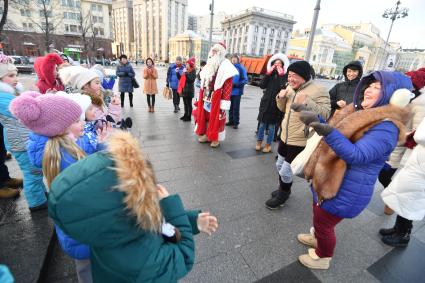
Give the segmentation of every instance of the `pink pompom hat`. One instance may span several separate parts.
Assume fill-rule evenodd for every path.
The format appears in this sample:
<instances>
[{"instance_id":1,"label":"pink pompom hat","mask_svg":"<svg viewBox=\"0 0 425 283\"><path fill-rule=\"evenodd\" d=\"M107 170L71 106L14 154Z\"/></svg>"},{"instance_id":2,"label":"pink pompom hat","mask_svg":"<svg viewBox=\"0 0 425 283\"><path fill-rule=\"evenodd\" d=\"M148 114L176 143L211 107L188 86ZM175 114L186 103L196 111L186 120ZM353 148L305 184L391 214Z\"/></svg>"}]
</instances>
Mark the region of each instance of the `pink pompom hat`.
<instances>
[{"instance_id":1,"label":"pink pompom hat","mask_svg":"<svg viewBox=\"0 0 425 283\"><path fill-rule=\"evenodd\" d=\"M59 136L60 135L65 134L67 128L79 119L82 112L81 107L75 102L67 98L53 94L47 94L41 95L40 93L33 91L28 91L23 93L12 101L10 105L10 111L22 124L35 133L49 137Z\"/></svg>"}]
</instances>

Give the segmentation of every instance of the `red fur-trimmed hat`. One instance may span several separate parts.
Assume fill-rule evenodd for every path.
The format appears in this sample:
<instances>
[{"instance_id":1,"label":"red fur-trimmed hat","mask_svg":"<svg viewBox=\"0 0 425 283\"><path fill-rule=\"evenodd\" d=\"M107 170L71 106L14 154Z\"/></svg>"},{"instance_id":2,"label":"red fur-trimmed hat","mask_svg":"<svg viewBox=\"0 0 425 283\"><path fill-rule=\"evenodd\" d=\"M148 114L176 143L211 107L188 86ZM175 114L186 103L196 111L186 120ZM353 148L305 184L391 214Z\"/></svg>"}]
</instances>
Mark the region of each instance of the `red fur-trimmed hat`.
<instances>
[{"instance_id":1,"label":"red fur-trimmed hat","mask_svg":"<svg viewBox=\"0 0 425 283\"><path fill-rule=\"evenodd\" d=\"M410 78L415 89L418 90L422 89L425 85L425 68L421 68L415 71L406 72L405 75L406 75Z\"/></svg>"},{"instance_id":2,"label":"red fur-trimmed hat","mask_svg":"<svg viewBox=\"0 0 425 283\"><path fill-rule=\"evenodd\" d=\"M187 63L192 69L195 65L196 63L196 61L195 57L193 57L189 59L186 61L186 65Z\"/></svg>"},{"instance_id":3,"label":"red fur-trimmed hat","mask_svg":"<svg viewBox=\"0 0 425 283\"><path fill-rule=\"evenodd\" d=\"M57 66L63 63L63 61L59 55L55 53L50 53L43 57L39 57L35 60L34 65L34 69L37 75L39 80L45 82L49 88L53 88L55 85L56 77L55 79L54 71L56 67Z\"/></svg>"}]
</instances>

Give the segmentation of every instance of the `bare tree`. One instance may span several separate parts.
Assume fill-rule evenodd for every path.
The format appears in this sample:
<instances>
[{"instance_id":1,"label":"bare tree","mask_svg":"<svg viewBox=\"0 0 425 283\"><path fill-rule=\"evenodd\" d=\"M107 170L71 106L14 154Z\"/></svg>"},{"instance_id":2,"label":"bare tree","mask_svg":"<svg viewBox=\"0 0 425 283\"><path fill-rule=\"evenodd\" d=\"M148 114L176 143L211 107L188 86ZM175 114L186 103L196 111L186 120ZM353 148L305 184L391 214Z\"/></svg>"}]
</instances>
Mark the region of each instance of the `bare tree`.
<instances>
[{"instance_id":1,"label":"bare tree","mask_svg":"<svg viewBox=\"0 0 425 283\"><path fill-rule=\"evenodd\" d=\"M80 16L81 36L81 40L83 44L83 48L86 56L87 62L88 64L89 62L89 53L90 38L91 38L89 34L91 29L92 21L92 14L90 10L89 9L88 13L84 14L82 9L80 6Z\"/></svg>"},{"instance_id":2,"label":"bare tree","mask_svg":"<svg viewBox=\"0 0 425 283\"><path fill-rule=\"evenodd\" d=\"M53 14L53 11L58 11L59 1L51 0L11 0L11 4L15 6L16 8L24 11L24 13L33 24L41 30L44 36L44 44L45 52L48 53L50 48L50 46L53 42L53 33L61 23L61 15L57 14L58 13Z\"/></svg>"},{"instance_id":3,"label":"bare tree","mask_svg":"<svg viewBox=\"0 0 425 283\"><path fill-rule=\"evenodd\" d=\"M3 28L6 22L7 18L9 4L9 0L3 0L3 11L2 16L0 22L0 41L2 38L2 34Z\"/></svg>"}]
</instances>

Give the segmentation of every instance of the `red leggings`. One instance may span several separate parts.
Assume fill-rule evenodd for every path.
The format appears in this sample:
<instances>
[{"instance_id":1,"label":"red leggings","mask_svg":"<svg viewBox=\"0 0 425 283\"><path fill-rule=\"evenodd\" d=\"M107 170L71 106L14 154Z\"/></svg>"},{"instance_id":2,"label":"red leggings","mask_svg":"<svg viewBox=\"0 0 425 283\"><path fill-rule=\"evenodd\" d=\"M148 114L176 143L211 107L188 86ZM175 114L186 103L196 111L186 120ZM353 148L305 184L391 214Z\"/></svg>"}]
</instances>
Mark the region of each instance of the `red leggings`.
<instances>
[{"instance_id":1,"label":"red leggings","mask_svg":"<svg viewBox=\"0 0 425 283\"><path fill-rule=\"evenodd\" d=\"M336 244L336 238L334 228L343 218L333 215L327 212L317 205L313 203L313 224L315 231L315 236L317 239L317 243L316 254L321 258L328 257L332 257Z\"/></svg>"}]
</instances>

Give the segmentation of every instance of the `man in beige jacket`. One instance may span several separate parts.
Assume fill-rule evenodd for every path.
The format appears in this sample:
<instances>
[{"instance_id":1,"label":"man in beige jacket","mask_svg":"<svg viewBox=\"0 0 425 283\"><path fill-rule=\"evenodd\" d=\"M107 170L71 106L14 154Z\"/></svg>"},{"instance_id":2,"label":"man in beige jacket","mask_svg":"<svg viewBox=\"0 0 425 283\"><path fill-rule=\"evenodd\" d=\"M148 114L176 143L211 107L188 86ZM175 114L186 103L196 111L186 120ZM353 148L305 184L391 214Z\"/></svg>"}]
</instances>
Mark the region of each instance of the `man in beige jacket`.
<instances>
[{"instance_id":1,"label":"man in beige jacket","mask_svg":"<svg viewBox=\"0 0 425 283\"><path fill-rule=\"evenodd\" d=\"M280 111L284 112L285 116L281 125L282 130L278 147L278 158L276 165L279 175L279 189L272 193L272 198L266 202L266 207L270 209L276 209L284 205L290 194L292 185L293 175L290 164L295 157L305 148L308 135L308 130L305 126L299 119L299 113L292 110L290 105L296 104L308 110L318 113L326 119L327 119L330 113L330 98L327 89L311 79L311 67L309 63L305 61L299 61L291 64L288 68L288 87L280 92L276 97L277 105Z\"/></svg>"}]
</instances>

